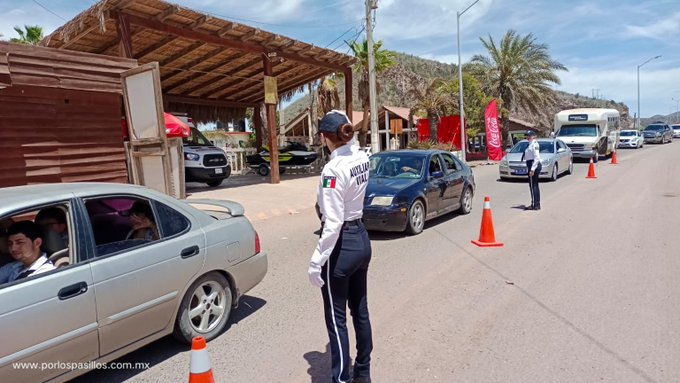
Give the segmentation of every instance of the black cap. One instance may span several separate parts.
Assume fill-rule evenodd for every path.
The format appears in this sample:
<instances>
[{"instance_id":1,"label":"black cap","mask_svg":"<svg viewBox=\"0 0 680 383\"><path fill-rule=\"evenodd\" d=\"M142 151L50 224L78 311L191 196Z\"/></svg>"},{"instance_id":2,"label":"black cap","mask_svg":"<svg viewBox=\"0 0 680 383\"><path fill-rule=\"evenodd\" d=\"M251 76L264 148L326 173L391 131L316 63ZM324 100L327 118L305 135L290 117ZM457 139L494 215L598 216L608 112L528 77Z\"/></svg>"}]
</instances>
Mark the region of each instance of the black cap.
<instances>
[{"instance_id":1,"label":"black cap","mask_svg":"<svg viewBox=\"0 0 680 383\"><path fill-rule=\"evenodd\" d=\"M336 110L332 110L325 115L321 120L319 126L319 132L336 133L341 126L347 124L351 123L349 119L346 114L340 111Z\"/></svg>"},{"instance_id":2,"label":"black cap","mask_svg":"<svg viewBox=\"0 0 680 383\"><path fill-rule=\"evenodd\" d=\"M532 136L536 136L536 133L534 131L530 130L529 129L526 133L526 135L527 137Z\"/></svg>"}]
</instances>

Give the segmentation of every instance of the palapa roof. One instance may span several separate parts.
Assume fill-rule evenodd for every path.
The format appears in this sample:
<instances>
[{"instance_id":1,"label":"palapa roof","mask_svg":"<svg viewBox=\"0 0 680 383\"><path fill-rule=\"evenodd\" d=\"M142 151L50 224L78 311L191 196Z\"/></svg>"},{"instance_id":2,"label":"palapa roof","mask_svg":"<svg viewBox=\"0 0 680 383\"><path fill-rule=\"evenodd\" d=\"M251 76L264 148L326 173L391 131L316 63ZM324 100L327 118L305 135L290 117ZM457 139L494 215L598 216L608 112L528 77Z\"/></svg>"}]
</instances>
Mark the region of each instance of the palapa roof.
<instances>
[{"instance_id":1,"label":"palapa roof","mask_svg":"<svg viewBox=\"0 0 680 383\"><path fill-rule=\"evenodd\" d=\"M165 102L176 111L186 111L199 121L207 119L202 117L224 117L229 114L226 109L238 110L241 115L245 108L264 102L264 57L268 58L277 81L278 96L289 94L308 83L331 73L349 71L355 61L354 57L255 28L159 0L101 0L46 37L42 44L51 47L108 55L119 56L119 32L131 40L127 55L142 64L155 61L159 62L161 73L161 85ZM182 106L194 111L176 110Z\"/></svg>"}]
</instances>

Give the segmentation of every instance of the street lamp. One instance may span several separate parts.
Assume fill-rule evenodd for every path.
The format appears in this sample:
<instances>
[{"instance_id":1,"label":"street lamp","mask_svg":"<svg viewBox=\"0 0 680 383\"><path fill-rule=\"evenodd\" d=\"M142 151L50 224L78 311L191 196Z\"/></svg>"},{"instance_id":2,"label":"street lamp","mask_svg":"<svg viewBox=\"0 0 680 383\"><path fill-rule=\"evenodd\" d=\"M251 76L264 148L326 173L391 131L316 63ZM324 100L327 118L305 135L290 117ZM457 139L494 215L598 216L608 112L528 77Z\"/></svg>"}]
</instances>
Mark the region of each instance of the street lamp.
<instances>
[{"instance_id":1,"label":"street lamp","mask_svg":"<svg viewBox=\"0 0 680 383\"><path fill-rule=\"evenodd\" d=\"M649 62L655 59L657 59L661 57L661 55L659 55L649 59L643 63L637 66L637 124L636 129L639 130L640 128L640 117L641 119L640 112L640 68Z\"/></svg>"},{"instance_id":2,"label":"street lamp","mask_svg":"<svg viewBox=\"0 0 680 383\"><path fill-rule=\"evenodd\" d=\"M460 16L477 3L480 0L476 0L461 12L457 12L457 38L458 60L459 89L460 109L461 137L461 158L463 162L466 162L466 145L465 122L463 91L462 69L461 62L460 39Z\"/></svg>"}]
</instances>

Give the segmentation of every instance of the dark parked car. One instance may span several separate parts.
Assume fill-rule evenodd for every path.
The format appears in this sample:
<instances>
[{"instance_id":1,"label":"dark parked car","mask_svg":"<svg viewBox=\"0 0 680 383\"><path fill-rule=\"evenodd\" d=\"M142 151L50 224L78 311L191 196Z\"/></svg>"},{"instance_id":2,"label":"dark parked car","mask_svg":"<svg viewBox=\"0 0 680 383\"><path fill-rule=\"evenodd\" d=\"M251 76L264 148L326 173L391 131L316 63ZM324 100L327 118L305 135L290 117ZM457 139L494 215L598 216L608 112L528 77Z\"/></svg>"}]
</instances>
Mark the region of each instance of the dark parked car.
<instances>
[{"instance_id":1,"label":"dark parked car","mask_svg":"<svg viewBox=\"0 0 680 383\"><path fill-rule=\"evenodd\" d=\"M673 138L673 130L669 125L662 123L655 123L647 126L643 131L644 143L652 142L653 143L659 143L664 144L668 142L672 142Z\"/></svg>"},{"instance_id":2,"label":"dark parked car","mask_svg":"<svg viewBox=\"0 0 680 383\"><path fill-rule=\"evenodd\" d=\"M449 152L438 150L399 150L373 154L370 158L370 175L364 205L364 221L367 229L385 231L407 231L413 235L422 232L426 220L457 210L462 214L470 214L475 186L474 177L470 168Z\"/></svg>"}]
</instances>

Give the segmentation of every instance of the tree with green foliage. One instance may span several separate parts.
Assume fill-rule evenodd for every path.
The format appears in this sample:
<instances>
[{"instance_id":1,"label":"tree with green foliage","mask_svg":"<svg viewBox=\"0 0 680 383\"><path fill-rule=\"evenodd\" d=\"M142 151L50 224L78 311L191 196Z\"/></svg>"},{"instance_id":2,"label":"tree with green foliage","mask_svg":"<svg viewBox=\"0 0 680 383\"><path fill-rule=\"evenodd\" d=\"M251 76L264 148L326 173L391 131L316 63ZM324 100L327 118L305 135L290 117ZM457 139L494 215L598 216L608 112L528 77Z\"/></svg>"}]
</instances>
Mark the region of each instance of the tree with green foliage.
<instances>
[{"instance_id":1,"label":"tree with green foliage","mask_svg":"<svg viewBox=\"0 0 680 383\"><path fill-rule=\"evenodd\" d=\"M464 71L463 74L463 88L465 112L466 124L466 133L467 137L473 137L485 130L484 115L487 104L492 101L493 97L489 96L483 92L481 86L474 76ZM460 115L459 88L459 84L458 80L449 80L444 83L440 90L445 93L448 102L444 111L446 115Z\"/></svg>"},{"instance_id":2,"label":"tree with green foliage","mask_svg":"<svg viewBox=\"0 0 680 383\"><path fill-rule=\"evenodd\" d=\"M414 81L408 95L416 101L411 108L411 115L425 114L428 120L430 129L430 137L435 143L437 139L437 125L440 119L444 114L446 109L451 103L447 93L442 90L446 83L443 79L433 79L426 82Z\"/></svg>"},{"instance_id":3,"label":"tree with green foliage","mask_svg":"<svg viewBox=\"0 0 680 383\"><path fill-rule=\"evenodd\" d=\"M19 26L15 26L14 29L18 34L20 38L11 38L10 42L22 44L33 45L38 45L42 41L43 37L43 28L37 25L33 26L25 25L23 31Z\"/></svg>"},{"instance_id":4,"label":"tree with green foliage","mask_svg":"<svg viewBox=\"0 0 680 383\"><path fill-rule=\"evenodd\" d=\"M366 146L368 129L370 104L368 62L368 43L365 39L361 45L355 41L351 42L346 41L347 45L352 49L354 55L358 60L354 68L355 72L360 74L358 90L358 96L362 103L363 115L362 125L359 131L359 143L362 147ZM381 49L383 43L381 40L374 43L375 71L377 75L393 65L395 56L393 52ZM376 79L376 88L378 94L380 91L380 85Z\"/></svg>"},{"instance_id":5,"label":"tree with green foliage","mask_svg":"<svg viewBox=\"0 0 680 383\"><path fill-rule=\"evenodd\" d=\"M548 46L537 42L533 34L522 36L518 35L514 30L508 30L498 46L490 35L488 40L480 38L481 42L488 52L490 56L476 55L472 58L474 76L479 80L483 91L488 94L501 100L503 108L501 115L503 140L506 141L509 127L509 115L519 106L537 115L541 109L551 108L557 101L555 92L549 85L562 83L555 72L559 70L568 70L565 66L552 59L548 51Z\"/></svg>"},{"instance_id":6,"label":"tree with green foliage","mask_svg":"<svg viewBox=\"0 0 680 383\"><path fill-rule=\"evenodd\" d=\"M344 75L336 73L329 74L320 80L317 89L317 116L323 116L329 111L340 108L340 102L339 87L344 79Z\"/></svg>"}]
</instances>

